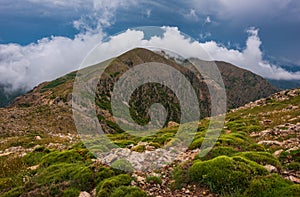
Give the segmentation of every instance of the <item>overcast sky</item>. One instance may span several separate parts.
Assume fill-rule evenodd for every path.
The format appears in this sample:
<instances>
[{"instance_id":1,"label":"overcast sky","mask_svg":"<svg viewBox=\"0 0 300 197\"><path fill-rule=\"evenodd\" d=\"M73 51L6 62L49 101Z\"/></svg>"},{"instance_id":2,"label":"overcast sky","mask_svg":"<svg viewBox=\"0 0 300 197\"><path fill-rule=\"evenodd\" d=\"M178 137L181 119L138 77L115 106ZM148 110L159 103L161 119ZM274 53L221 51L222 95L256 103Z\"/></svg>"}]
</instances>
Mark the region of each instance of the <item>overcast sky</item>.
<instances>
[{"instance_id":1,"label":"overcast sky","mask_svg":"<svg viewBox=\"0 0 300 197\"><path fill-rule=\"evenodd\" d=\"M266 0L262 1L218 0L203 1L195 0L188 1L174 0L163 1L139 0L42 0L0 0L0 83L12 84L14 88L22 86L29 88L46 80L50 80L77 69L80 63L88 52L98 43L109 36L124 31L122 39L127 40L129 44L134 39L136 44L145 43L145 35L135 31L125 31L129 28L140 26L161 26L165 32L156 44L184 51L190 51L189 55L204 59L205 55L193 51L203 47L210 55L210 59L222 60L230 62L268 78L281 79L300 79L300 54L300 0ZM180 37L180 31L194 37L194 42L187 42L184 37ZM174 40L167 38L167 35L180 40L186 44L174 46ZM119 50L111 50L109 56L117 55ZM151 44L155 40L147 37L147 43ZM137 34L142 37L135 37L131 34ZM130 46L118 46L125 49Z\"/></svg>"}]
</instances>

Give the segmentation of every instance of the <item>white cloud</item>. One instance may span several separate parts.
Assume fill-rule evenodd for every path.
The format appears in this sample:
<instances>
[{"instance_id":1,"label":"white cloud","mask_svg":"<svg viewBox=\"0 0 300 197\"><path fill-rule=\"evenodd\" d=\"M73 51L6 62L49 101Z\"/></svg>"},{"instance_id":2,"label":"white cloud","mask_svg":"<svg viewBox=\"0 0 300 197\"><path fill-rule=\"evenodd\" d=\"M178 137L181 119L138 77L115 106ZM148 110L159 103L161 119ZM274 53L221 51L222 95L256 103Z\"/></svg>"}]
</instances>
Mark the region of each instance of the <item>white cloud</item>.
<instances>
[{"instance_id":1,"label":"white cloud","mask_svg":"<svg viewBox=\"0 0 300 197\"><path fill-rule=\"evenodd\" d=\"M195 57L206 60L217 60L229 62L236 65L268 78L279 79L300 79L300 72L294 73L289 72L275 65L272 65L263 59L263 54L260 48L261 44L261 40L258 36L258 29L250 28L248 31L249 36L246 42L246 48L242 50L237 50L229 49L213 41L201 43L197 41L193 41L182 35L176 27L162 27L165 31L164 35L160 37L155 36L148 40L144 40L144 33L140 31L130 30L116 36L106 43L101 43L103 33L95 34L79 34L73 39L62 37L56 37L41 39L38 43L25 46L21 46L16 44L4 44L0 45L0 83L11 84L14 88L25 87L30 88L44 81L50 80L77 69L86 54L94 47L96 43L100 43L99 49L95 54L98 62L119 55L128 50L138 47L145 47L154 46L169 49L185 57Z\"/></svg>"},{"instance_id":2,"label":"white cloud","mask_svg":"<svg viewBox=\"0 0 300 197\"><path fill-rule=\"evenodd\" d=\"M300 3L298 0L253 0L249 1L231 0L232 1L224 0L217 0L203 1L193 0L189 2L191 6L201 13L205 15L212 15L217 16L221 19L228 19L237 21L241 21L261 18L262 17L272 19L270 18L282 17L282 19L289 19L297 17L299 19L299 13Z\"/></svg>"},{"instance_id":3,"label":"white cloud","mask_svg":"<svg viewBox=\"0 0 300 197\"><path fill-rule=\"evenodd\" d=\"M146 15L148 19L151 15L152 13L152 10L151 9L147 9L146 11Z\"/></svg>"},{"instance_id":4,"label":"white cloud","mask_svg":"<svg viewBox=\"0 0 300 197\"><path fill-rule=\"evenodd\" d=\"M188 13L184 13L183 15L186 19L194 21L198 21L199 19L198 15L197 14L195 9L190 9Z\"/></svg>"},{"instance_id":5,"label":"white cloud","mask_svg":"<svg viewBox=\"0 0 300 197\"><path fill-rule=\"evenodd\" d=\"M205 24L207 24L212 22L210 16L207 16L205 20Z\"/></svg>"},{"instance_id":6,"label":"white cloud","mask_svg":"<svg viewBox=\"0 0 300 197\"><path fill-rule=\"evenodd\" d=\"M44 38L44 39L38 41L38 43L25 46L21 46L17 44L4 44L0 45L0 83L12 85L13 90L21 87L23 88L31 88L39 83L49 80L52 80L57 77L77 69L87 52L93 48L96 43L100 42L102 36L101 34L95 35L87 34L83 35L81 34L72 39L61 37Z\"/></svg>"}]
</instances>

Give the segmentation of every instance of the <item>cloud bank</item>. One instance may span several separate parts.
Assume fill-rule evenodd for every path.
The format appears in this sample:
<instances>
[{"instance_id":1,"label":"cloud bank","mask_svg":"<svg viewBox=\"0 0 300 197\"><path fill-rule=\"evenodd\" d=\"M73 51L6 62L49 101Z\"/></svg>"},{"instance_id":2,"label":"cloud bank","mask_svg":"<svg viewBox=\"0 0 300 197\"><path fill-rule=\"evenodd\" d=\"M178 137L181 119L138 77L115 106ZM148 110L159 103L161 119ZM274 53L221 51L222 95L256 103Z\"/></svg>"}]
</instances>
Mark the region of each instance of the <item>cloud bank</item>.
<instances>
[{"instance_id":1,"label":"cloud bank","mask_svg":"<svg viewBox=\"0 0 300 197\"><path fill-rule=\"evenodd\" d=\"M29 89L38 84L45 81L52 80L71 71L78 69L80 64L89 51L94 48L97 43L101 43L97 55L97 61L102 61L115 56L119 55L125 51L138 47L144 47L155 46L169 49L185 57L194 57L205 60L218 60L228 62L253 72L267 78L278 79L300 79L300 72L289 72L263 59L263 53L260 48L262 42L259 37L259 30L254 28L247 29L248 37L246 41L246 46L243 50L230 49L213 41L203 42L203 43L189 39L181 34L177 27L161 27L164 31L163 36L154 36L149 39L144 39L144 32L136 30L129 30L113 37L107 42L101 42L105 33L101 32L96 34L86 33L79 34L73 39L62 37L57 37L45 38L35 43L26 46L22 46L17 44L4 44L0 45L0 83L11 85L14 90L21 87Z\"/></svg>"}]
</instances>

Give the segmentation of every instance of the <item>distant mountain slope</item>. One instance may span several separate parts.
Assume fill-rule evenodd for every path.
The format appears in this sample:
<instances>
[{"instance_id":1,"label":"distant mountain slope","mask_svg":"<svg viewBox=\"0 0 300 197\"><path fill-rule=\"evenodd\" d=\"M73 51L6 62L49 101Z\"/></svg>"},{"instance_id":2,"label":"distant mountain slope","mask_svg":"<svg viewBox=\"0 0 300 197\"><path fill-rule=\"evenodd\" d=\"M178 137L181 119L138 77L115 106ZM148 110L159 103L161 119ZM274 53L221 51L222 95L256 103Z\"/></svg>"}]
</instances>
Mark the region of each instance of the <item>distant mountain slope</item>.
<instances>
[{"instance_id":1,"label":"distant mountain slope","mask_svg":"<svg viewBox=\"0 0 300 197\"><path fill-rule=\"evenodd\" d=\"M25 93L25 90L19 89L20 90L8 91L4 90L7 88L10 89L12 88L7 87L7 85L0 84L0 107L4 107L8 105L13 102L14 99L19 96Z\"/></svg>"},{"instance_id":2,"label":"distant mountain slope","mask_svg":"<svg viewBox=\"0 0 300 197\"><path fill-rule=\"evenodd\" d=\"M288 89L300 88L300 80L279 80L271 79L267 79L272 85L278 88L283 90Z\"/></svg>"},{"instance_id":3,"label":"distant mountain slope","mask_svg":"<svg viewBox=\"0 0 300 197\"><path fill-rule=\"evenodd\" d=\"M134 66L147 62L157 62L166 64L171 66L182 73L191 83L198 97L202 117L209 116L211 107L210 104L210 97L206 82L210 84L209 80L204 79L201 74L191 70L185 65L181 65L170 59L146 49L142 49L138 48L130 51L114 59L106 69L101 78L96 93L96 103L98 107L97 112L102 125L106 128L107 132L113 132L118 130L115 124L111 120L111 114L110 97L115 83L121 75ZM232 109L263 97L266 97L279 90L275 88L263 78L248 71L224 62L215 62L219 69L226 88L227 98L227 108ZM158 84L146 84L136 90L132 96L131 102L129 103L132 108L131 114L136 121L141 124L145 124L149 121L149 117L147 113L148 108L154 103L161 103L166 107L169 112L166 123L170 121L179 122L180 116L180 108L179 103L175 95L168 87ZM19 97L14 101L13 106L19 106L56 105L71 105L72 91L72 87L76 72L73 72L69 74L50 82L46 82L40 85L27 94ZM208 66L214 62L209 62L198 60L193 60Z\"/></svg>"}]
</instances>

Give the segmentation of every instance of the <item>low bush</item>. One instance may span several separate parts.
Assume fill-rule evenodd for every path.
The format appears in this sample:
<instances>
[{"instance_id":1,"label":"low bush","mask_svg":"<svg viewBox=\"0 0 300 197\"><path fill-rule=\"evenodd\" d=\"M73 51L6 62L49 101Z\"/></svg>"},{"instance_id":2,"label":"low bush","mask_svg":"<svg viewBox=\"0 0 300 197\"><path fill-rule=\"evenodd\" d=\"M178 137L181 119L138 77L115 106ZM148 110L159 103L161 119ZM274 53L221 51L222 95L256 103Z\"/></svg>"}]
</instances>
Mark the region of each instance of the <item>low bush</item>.
<instances>
[{"instance_id":1,"label":"low bush","mask_svg":"<svg viewBox=\"0 0 300 197\"><path fill-rule=\"evenodd\" d=\"M246 159L242 157L234 157L220 156L211 160L205 161L196 161L188 170L188 177L190 182L194 182L208 186L213 192L220 193L231 193L244 190L248 187L250 182L253 177L260 175L264 175L268 173L264 168L264 167L252 161Z\"/></svg>"},{"instance_id":2,"label":"low bush","mask_svg":"<svg viewBox=\"0 0 300 197\"><path fill-rule=\"evenodd\" d=\"M154 176L147 176L146 179L147 184L148 183L157 184L161 185L162 183L162 181L160 177Z\"/></svg>"},{"instance_id":3,"label":"low bush","mask_svg":"<svg viewBox=\"0 0 300 197\"><path fill-rule=\"evenodd\" d=\"M278 159L276 158L271 154L266 152L258 152L248 151L250 152L245 152L237 153L236 156L240 156L255 162L262 165L268 165L266 164L272 165L278 168L282 167Z\"/></svg>"},{"instance_id":4,"label":"low bush","mask_svg":"<svg viewBox=\"0 0 300 197\"><path fill-rule=\"evenodd\" d=\"M67 163L71 163L84 162L85 160L85 158L80 155L76 150L72 149L73 150L68 150L60 152L61 151L55 151L50 153L46 155L41 158L41 165L45 167L47 167L53 164L62 163L62 162Z\"/></svg>"},{"instance_id":5,"label":"low bush","mask_svg":"<svg viewBox=\"0 0 300 197\"><path fill-rule=\"evenodd\" d=\"M88 167L82 164L78 163L71 164L65 163L62 163L58 164L54 164L46 168L41 169L38 174L37 176L33 177L31 181L32 183L32 188L44 186L49 186L54 185L60 183L67 182L70 187L74 187L81 190L89 190L93 189L94 183L94 174L92 170Z\"/></svg>"},{"instance_id":6,"label":"low bush","mask_svg":"<svg viewBox=\"0 0 300 197\"><path fill-rule=\"evenodd\" d=\"M229 147L217 146L219 147L214 147L208 154L203 157L199 158L202 160L209 160L219 156L225 155L226 156L231 156L236 153L238 152L234 149L235 148Z\"/></svg>"},{"instance_id":7,"label":"low bush","mask_svg":"<svg viewBox=\"0 0 300 197\"><path fill-rule=\"evenodd\" d=\"M121 186L126 186L130 185L131 181L131 177L129 175L125 174L120 174L120 175L109 178L104 180L98 184L96 188L97 196L98 197L108 197L112 194L114 190Z\"/></svg>"},{"instance_id":8,"label":"low bush","mask_svg":"<svg viewBox=\"0 0 300 197\"><path fill-rule=\"evenodd\" d=\"M300 171L300 163L298 162L292 162L286 165L287 169L296 171Z\"/></svg>"},{"instance_id":9,"label":"low bush","mask_svg":"<svg viewBox=\"0 0 300 197\"><path fill-rule=\"evenodd\" d=\"M252 180L249 187L245 192L245 196L251 196L264 197L283 196L279 193L285 189L282 189L289 186L293 184L290 181L286 180L278 175L276 174L273 174L262 177L257 177Z\"/></svg>"}]
</instances>

